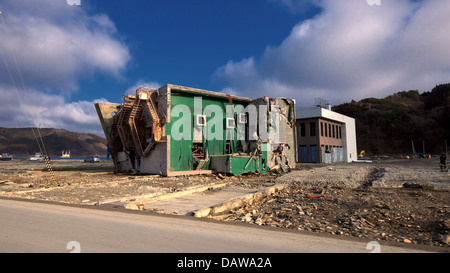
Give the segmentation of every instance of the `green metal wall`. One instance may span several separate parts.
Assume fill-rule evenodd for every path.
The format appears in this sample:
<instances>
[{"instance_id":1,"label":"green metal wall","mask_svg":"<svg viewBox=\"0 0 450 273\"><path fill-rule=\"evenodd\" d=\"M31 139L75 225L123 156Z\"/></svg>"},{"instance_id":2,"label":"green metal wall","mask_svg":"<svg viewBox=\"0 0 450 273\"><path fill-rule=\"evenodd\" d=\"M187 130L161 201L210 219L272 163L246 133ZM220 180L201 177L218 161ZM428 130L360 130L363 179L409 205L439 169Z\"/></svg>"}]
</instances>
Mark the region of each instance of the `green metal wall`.
<instances>
[{"instance_id":1,"label":"green metal wall","mask_svg":"<svg viewBox=\"0 0 450 273\"><path fill-rule=\"evenodd\" d=\"M193 140L193 131L194 123L193 119L194 113L194 95L183 93L174 93L171 94L171 109L177 105L184 105L188 107L191 115L190 122L191 127L190 138L188 139L175 140L171 137L170 146L170 171L188 171L194 169L194 158L192 154ZM226 111L226 107L229 103L228 100L223 100L216 98L211 98L202 96L202 110L209 105L217 105L223 112L223 120L222 124L223 128L223 135L222 139L209 140L207 144L209 156L220 155L224 155L226 146L226 134L227 132L225 128ZM177 120L182 118L181 113L179 117L171 116L171 122L167 124L165 129L166 135L170 135L171 133L172 126ZM236 153L239 146L239 141L237 141L237 133L235 128L233 140L231 140L231 151ZM202 170L210 169L209 162L207 162L202 168ZM207 117L207 123L215 116L212 113L212 117ZM198 94L196 97L200 97Z\"/></svg>"}]
</instances>

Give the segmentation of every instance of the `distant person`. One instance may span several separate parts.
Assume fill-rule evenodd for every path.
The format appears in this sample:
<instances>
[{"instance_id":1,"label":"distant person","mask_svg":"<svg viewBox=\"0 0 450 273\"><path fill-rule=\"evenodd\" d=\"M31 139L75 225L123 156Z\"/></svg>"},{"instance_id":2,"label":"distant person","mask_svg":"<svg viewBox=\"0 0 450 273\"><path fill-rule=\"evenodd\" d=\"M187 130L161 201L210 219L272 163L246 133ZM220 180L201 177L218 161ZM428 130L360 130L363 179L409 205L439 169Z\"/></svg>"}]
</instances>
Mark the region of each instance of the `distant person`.
<instances>
[{"instance_id":1,"label":"distant person","mask_svg":"<svg viewBox=\"0 0 450 273\"><path fill-rule=\"evenodd\" d=\"M440 158L440 167L441 171L445 171L447 170L446 163L446 155L444 154L442 154Z\"/></svg>"},{"instance_id":2,"label":"distant person","mask_svg":"<svg viewBox=\"0 0 450 273\"><path fill-rule=\"evenodd\" d=\"M107 148L107 160L109 160L110 154L110 150L109 143L106 144Z\"/></svg>"}]
</instances>

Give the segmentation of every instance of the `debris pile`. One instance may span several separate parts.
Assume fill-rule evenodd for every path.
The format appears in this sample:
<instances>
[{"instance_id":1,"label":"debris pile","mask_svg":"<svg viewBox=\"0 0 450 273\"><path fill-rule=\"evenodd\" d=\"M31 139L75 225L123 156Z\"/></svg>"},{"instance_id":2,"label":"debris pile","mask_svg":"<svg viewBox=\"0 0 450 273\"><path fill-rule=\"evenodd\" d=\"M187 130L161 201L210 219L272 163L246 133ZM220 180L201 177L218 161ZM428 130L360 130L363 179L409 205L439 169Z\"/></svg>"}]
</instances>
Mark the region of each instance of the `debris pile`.
<instances>
[{"instance_id":1,"label":"debris pile","mask_svg":"<svg viewBox=\"0 0 450 273\"><path fill-rule=\"evenodd\" d=\"M337 179L334 183L332 180L319 183L310 183L311 179L293 182L290 186L284 190L258 200L253 200L242 207L223 215L212 217L219 220L228 221L239 221L254 224L354 237L365 238L372 240L421 244L450 247L450 202L448 190L434 190L430 187L408 187L387 188L371 187L373 180L380 177L378 168L372 168L360 176L359 187L355 181L346 185ZM318 174L321 170L315 168L314 172ZM331 170L322 168L323 173ZM347 168L347 172L351 172L351 168Z\"/></svg>"}]
</instances>

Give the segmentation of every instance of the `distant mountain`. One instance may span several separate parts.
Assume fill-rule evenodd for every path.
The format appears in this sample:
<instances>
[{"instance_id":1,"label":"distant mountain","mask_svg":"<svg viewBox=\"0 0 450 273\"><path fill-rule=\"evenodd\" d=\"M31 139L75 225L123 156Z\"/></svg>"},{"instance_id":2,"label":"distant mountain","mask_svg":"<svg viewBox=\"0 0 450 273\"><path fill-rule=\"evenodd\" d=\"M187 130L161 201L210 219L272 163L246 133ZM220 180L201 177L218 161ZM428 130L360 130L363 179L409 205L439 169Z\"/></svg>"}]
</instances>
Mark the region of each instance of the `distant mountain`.
<instances>
[{"instance_id":1,"label":"distant mountain","mask_svg":"<svg viewBox=\"0 0 450 273\"><path fill-rule=\"evenodd\" d=\"M107 149L106 146L106 139L92 134L84 134L71 132L63 129L53 129L45 128L39 130L46 149L50 157L60 157L63 150L66 151L70 151L72 157L82 157L91 155L106 156ZM20 156L29 156L39 152L39 147L31 128L0 128L0 153L4 153L13 154L15 157Z\"/></svg>"},{"instance_id":2,"label":"distant mountain","mask_svg":"<svg viewBox=\"0 0 450 273\"><path fill-rule=\"evenodd\" d=\"M358 151L364 150L368 153L373 155L394 154L412 154L412 141L417 152L423 153L423 143L425 148L425 153L440 153L445 152L445 138L450 146L450 83L438 85L429 92L425 92L421 94L416 90L398 92L383 99L369 98L360 101L341 104L333 107L333 111L355 118L357 134L357 143Z\"/></svg>"}]
</instances>

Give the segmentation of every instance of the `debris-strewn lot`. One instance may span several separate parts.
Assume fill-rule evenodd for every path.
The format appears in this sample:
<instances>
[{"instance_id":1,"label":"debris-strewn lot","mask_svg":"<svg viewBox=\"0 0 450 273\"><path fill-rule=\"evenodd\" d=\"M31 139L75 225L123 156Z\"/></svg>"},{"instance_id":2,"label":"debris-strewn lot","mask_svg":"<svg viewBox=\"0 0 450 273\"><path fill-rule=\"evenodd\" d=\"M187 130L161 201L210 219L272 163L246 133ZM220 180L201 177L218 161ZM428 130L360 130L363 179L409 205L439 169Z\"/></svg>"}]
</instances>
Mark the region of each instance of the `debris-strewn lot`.
<instances>
[{"instance_id":1,"label":"debris-strewn lot","mask_svg":"<svg viewBox=\"0 0 450 273\"><path fill-rule=\"evenodd\" d=\"M241 207L223 214L209 217L223 221L238 221L256 225L263 225L344 236L365 238L372 240L438 246L447 251L450 245L450 173L440 172L437 160L431 159L387 161L368 163L336 164L331 165L315 164L299 164L297 169L283 175L272 176L244 175L221 179L215 175L184 177L161 177L157 175L134 176L112 173L112 163L105 162L97 164L58 160L53 163L55 178L54 182L47 171L42 171L46 164L19 161L0 164L0 196L53 201L74 204L96 205L109 200L131 199L135 196L158 196L195 187L227 182L229 187L263 188L279 184L289 184L285 189L259 199L254 199Z\"/></svg>"},{"instance_id":2,"label":"debris-strewn lot","mask_svg":"<svg viewBox=\"0 0 450 273\"><path fill-rule=\"evenodd\" d=\"M259 225L263 225L347 236L353 236L375 240L421 244L448 247L450 243L450 192L450 177L448 173L441 173L438 168L398 166L382 167L377 164L365 167L357 164L351 165L338 165L293 172L277 179L277 183L284 182L290 183L289 187L284 190L258 200L254 200L243 207L227 214L213 217L225 221L241 221Z\"/></svg>"}]
</instances>

